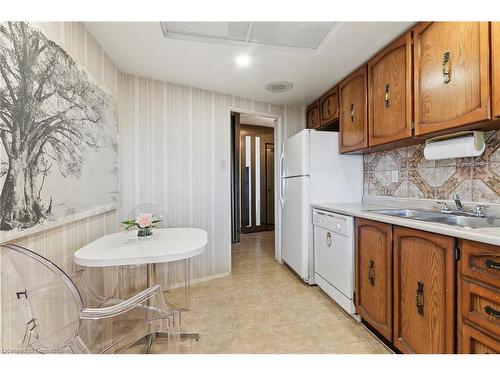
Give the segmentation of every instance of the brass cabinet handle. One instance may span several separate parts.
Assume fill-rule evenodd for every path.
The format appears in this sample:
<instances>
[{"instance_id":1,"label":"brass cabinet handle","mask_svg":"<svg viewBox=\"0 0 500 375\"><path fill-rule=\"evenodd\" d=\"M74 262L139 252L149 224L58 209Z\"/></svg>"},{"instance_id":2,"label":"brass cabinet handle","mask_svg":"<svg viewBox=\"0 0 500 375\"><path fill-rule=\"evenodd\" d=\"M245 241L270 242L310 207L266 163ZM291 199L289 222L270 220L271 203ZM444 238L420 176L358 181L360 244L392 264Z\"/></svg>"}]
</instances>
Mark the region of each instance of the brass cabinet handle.
<instances>
[{"instance_id":1,"label":"brass cabinet handle","mask_svg":"<svg viewBox=\"0 0 500 375\"><path fill-rule=\"evenodd\" d=\"M330 232L329 231L326 235L326 243L328 247L331 247L332 243L332 237Z\"/></svg>"},{"instance_id":2,"label":"brass cabinet handle","mask_svg":"<svg viewBox=\"0 0 500 375\"><path fill-rule=\"evenodd\" d=\"M416 296L416 303L417 311L419 315L424 316L424 284L422 281L418 281L417 285Z\"/></svg>"},{"instance_id":3,"label":"brass cabinet handle","mask_svg":"<svg viewBox=\"0 0 500 375\"><path fill-rule=\"evenodd\" d=\"M448 51L444 53L443 58L442 67L443 81L446 85L447 84L451 81L451 71L450 52Z\"/></svg>"},{"instance_id":4,"label":"brass cabinet handle","mask_svg":"<svg viewBox=\"0 0 500 375\"><path fill-rule=\"evenodd\" d=\"M372 286L374 286L375 281L375 277L374 262L375 261L371 260L369 262L368 277L369 281Z\"/></svg>"},{"instance_id":5,"label":"brass cabinet handle","mask_svg":"<svg viewBox=\"0 0 500 375\"><path fill-rule=\"evenodd\" d=\"M485 266L488 268L498 270L500 270L500 263L494 261L490 259L487 259L485 262Z\"/></svg>"},{"instance_id":6,"label":"brass cabinet handle","mask_svg":"<svg viewBox=\"0 0 500 375\"><path fill-rule=\"evenodd\" d=\"M391 96L390 91L390 85L386 83L385 88L384 103L386 108L388 108L390 105L390 100Z\"/></svg>"},{"instance_id":7,"label":"brass cabinet handle","mask_svg":"<svg viewBox=\"0 0 500 375\"><path fill-rule=\"evenodd\" d=\"M351 104L350 113L351 122L354 122L355 111L354 108L354 104Z\"/></svg>"},{"instance_id":8,"label":"brass cabinet handle","mask_svg":"<svg viewBox=\"0 0 500 375\"><path fill-rule=\"evenodd\" d=\"M484 309L485 313L494 317L498 319L500 319L500 311L496 310L493 308L489 306L486 306Z\"/></svg>"}]
</instances>

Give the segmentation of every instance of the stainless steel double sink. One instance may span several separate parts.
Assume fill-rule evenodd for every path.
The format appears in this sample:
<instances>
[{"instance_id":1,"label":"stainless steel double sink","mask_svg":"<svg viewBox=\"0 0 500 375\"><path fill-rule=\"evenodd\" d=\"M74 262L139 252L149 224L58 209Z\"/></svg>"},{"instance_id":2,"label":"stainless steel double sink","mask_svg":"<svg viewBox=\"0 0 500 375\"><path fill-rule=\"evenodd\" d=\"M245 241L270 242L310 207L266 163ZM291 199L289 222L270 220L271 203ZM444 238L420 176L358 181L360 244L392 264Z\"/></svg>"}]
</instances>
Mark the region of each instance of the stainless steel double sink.
<instances>
[{"instance_id":1,"label":"stainless steel double sink","mask_svg":"<svg viewBox=\"0 0 500 375\"><path fill-rule=\"evenodd\" d=\"M435 223L444 224L466 228L495 228L500 227L500 218L491 216L483 217L476 217L465 214L457 213L444 213L433 211L410 209L375 209L367 211L384 215Z\"/></svg>"}]
</instances>

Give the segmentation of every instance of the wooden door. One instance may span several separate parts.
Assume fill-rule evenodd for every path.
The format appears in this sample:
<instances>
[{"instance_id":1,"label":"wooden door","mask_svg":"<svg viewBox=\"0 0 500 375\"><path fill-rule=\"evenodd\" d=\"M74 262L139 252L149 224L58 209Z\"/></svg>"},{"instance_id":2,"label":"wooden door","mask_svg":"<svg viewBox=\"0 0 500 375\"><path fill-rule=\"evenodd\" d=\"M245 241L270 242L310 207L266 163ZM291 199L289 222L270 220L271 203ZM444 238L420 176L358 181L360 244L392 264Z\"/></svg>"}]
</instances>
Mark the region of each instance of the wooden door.
<instances>
[{"instance_id":1,"label":"wooden door","mask_svg":"<svg viewBox=\"0 0 500 375\"><path fill-rule=\"evenodd\" d=\"M359 315L388 340L392 340L392 229L391 225L363 219L356 219L355 232L355 268L356 310Z\"/></svg>"},{"instance_id":2,"label":"wooden door","mask_svg":"<svg viewBox=\"0 0 500 375\"><path fill-rule=\"evenodd\" d=\"M494 117L500 117L500 22L491 22L491 36L492 40L491 44L492 52L491 62L492 70L492 112Z\"/></svg>"},{"instance_id":3,"label":"wooden door","mask_svg":"<svg viewBox=\"0 0 500 375\"><path fill-rule=\"evenodd\" d=\"M414 41L414 88L415 132L417 136L459 127L490 119L489 35L488 22L433 22L419 24L413 29Z\"/></svg>"},{"instance_id":4,"label":"wooden door","mask_svg":"<svg viewBox=\"0 0 500 375\"><path fill-rule=\"evenodd\" d=\"M338 87L336 86L330 90L320 98L319 104L320 106L320 126L326 125L338 119Z\"/></svg>"},{"instance_id":5,"label":"wooden door","mask_svg":"<svg viewBox=\"0 0 500 375\"><path fill-rule=\"evenodd\" d=\"M455 238L401 227L394 227L394 345L404 353L431 354L454 353L455 327L455 260L454 256Z\"/></svg>"},{"instance_id":6,"label":"wooden door","mask_svg":"<svg viewBox=\"0 0 500 375\"><path fill-rule=\"evenodd\" d=\"M369 142L370 147L412 137L412 77L411 44L411 31L400 38L383 50L368 63L368 95L369 114L368 118L369 130Z\"/></svg>"},{"instance_id":7,"label":"wooden door","mask_svg":"<svg viewBox=\"0 0 500 375\"><path fill-rule=\"evenodd\" d=\"M315 129L319 127L320 125L319 101L319 100L317 100L308 106L306 114L307 128L311 129Z\"/></svg>"},{"instance_id":8,"label":"wooden door","mask_svg":"<svg viewBox=\"0 0 500 375\"><path fill-rule=\"evenodd\" d=\"M340 143L339 148L341 153L361 150L368 147L368 134L367 99L367 67L365 65L353 73L342 82L339 86L340 112L339 115L340 137Z\"/></svg>"},{"instance_id":9,"label":"wooden door","mask_svg":"<svg viewBox=\"0 0 500 375\"><path fill-rule=\"evenodd\" d=\"M266 171L266 144L273 143L274 139L274 129L269 127L240 124L241 173L241 233L247 233L267 230L267 215L266 180L267 176Z\"/></svg>"}]
</instances>

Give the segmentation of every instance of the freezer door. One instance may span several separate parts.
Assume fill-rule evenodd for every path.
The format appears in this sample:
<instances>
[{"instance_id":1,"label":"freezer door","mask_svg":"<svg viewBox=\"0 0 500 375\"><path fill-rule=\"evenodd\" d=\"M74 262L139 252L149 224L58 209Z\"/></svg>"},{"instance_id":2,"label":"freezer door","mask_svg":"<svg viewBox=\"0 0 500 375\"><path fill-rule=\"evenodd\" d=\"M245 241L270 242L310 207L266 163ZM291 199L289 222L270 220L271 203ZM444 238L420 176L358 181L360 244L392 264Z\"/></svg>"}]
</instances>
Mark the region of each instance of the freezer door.
<instances>
[{"instance_id":1,"label":"freezer door","mask_svg":"<svg viewBox=\"0 0 500 375\"><path fill-rule=\"evenodd\" d=\"M310 134L310 161L311 193L310 197L311 203L338 202L361 202L363 193L363 155L343 155L338 153L338 133L334 132L315 131Z\"/></svg>"},{"instance_id":2,"label":"freezer door","mask_svg":"<svg viewBox=\"0 0 500 375\"><path fill-rule=\"evenodd\" d=\"M288 139L284 144L284 153L282 161L283 163L283 177L289 177L307 175L309 174L309 135L312 130L303 130Z\"/></svg>"},{"instance_id":3,"label":"freezer door","mask_svg":"<svg viewBox=\"0 0 500 375\"><path fill-rule=\"evenodd\" d=\"M283 197L281 243L282 249L281 254L284 261L301 277L306 281L309 277L309 247L308 243L309 219L310 213L308 200L309 192L309 177L296 177L283 179Z\"/></svg>"}]
</instances>

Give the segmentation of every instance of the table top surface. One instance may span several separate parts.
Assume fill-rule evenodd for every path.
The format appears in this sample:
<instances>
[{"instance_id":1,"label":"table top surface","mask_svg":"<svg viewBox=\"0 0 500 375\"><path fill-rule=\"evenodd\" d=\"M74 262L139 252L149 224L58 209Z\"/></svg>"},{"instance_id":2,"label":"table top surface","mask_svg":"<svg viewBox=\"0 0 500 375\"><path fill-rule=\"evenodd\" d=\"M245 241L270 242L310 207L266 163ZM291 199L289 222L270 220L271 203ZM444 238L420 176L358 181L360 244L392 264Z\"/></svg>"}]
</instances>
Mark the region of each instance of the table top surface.
<instances>
[{"instance_id":1,"label":"table top surface","mask_svg":"<svg viewBox=\"0 0 500 375\"><path fill-rule=\"evenodd\" d=\"M119 232L106 235L90 243L76 251L74 255L74 262L79 265L89 267L103 267L171 262L191 258L204 252L206 248L208 235L205 230L197 228L159 228L153 230L153 236L146 238L137 238L137 231Z\"/></svg>"}]
</instances>

